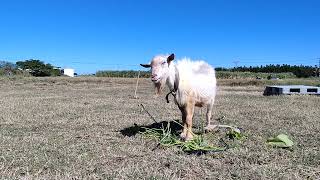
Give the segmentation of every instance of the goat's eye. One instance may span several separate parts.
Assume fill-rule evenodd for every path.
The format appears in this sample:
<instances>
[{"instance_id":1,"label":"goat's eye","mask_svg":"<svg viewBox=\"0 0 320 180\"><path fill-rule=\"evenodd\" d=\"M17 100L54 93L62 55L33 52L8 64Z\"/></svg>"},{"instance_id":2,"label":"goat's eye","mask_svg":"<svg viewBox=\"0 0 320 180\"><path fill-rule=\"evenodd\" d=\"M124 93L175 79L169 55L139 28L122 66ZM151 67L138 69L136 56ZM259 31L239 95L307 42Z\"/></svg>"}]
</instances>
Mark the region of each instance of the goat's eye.
<instances>
[{"instance_id":1,"label":"goat's eye","mask_svg":"<svg viewBox=\"0 0 320 180\"><path fill-rule=\"evenodd\" d=\"M165 61L160 64L164 65L166 64L166 63Z\"/></svg>"}]
</instances>

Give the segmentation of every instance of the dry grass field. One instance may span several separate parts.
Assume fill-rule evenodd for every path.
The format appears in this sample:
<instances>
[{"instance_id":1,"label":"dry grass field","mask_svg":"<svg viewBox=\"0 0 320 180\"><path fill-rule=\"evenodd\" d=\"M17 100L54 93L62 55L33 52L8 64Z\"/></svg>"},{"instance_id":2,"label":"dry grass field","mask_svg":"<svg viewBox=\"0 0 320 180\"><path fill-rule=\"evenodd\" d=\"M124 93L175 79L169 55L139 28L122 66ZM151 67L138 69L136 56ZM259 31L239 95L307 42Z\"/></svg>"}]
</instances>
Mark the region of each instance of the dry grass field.
<instances>
[{"instance_id":1,"label":"dry grass field","mask_svg":"<svg viewBox=\"0 0 320 180\"><path fill-rule=\"evenodd\" d=\"M222 152L209 153L201 155L186 153L177 148L157 147L157 141L145 137L138 132L139 127L148 127L156 125L139 104L143 104L159 123L180 119L180 112L173 102L166 103L164 97L154 98L151 81L146 79L140 80L137 99L133 98L136 79L121 79L86 77L71 78L0 78L0 179L320 179L320 97L307 95L279 96L263 96L264 83L238 83L242 80L221 81L216 100L213 117L221 124L227 124L242 128L246 137L241 142L237 142L234 147ZM273 148L266 144L266 139L281 133L287 134L295 143L292 149L285 149ZM206 134L212 142L219 144L218 140L225 137L225 129ZM197 108L194 123L195 131L201 127L205 115Z\"/></svg>"}]
</instances>

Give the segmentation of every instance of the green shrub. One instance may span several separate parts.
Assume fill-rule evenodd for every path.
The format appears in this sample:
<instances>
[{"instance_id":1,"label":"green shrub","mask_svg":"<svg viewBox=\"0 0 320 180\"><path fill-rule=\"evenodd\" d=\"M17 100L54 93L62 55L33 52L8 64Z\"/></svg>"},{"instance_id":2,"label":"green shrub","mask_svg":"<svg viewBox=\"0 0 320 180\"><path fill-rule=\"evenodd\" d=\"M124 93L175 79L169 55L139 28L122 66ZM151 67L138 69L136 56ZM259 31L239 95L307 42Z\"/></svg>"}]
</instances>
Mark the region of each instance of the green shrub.
<instances>
[{"instance_id":1,"label":"green shrub","mask_svg":"<svg viewBox=\"0 0 320 180\"><path fill-rule=\"evenodd\" d=\"M43 62L39 60L35 60L31 59L29 60L16 62L17 67L23 70L24 70L28 71L31 75L39 77L48 76L60 76L61 74L60 70L55 68L50 63L46 64Z\"/></svg>"}]
</instances>

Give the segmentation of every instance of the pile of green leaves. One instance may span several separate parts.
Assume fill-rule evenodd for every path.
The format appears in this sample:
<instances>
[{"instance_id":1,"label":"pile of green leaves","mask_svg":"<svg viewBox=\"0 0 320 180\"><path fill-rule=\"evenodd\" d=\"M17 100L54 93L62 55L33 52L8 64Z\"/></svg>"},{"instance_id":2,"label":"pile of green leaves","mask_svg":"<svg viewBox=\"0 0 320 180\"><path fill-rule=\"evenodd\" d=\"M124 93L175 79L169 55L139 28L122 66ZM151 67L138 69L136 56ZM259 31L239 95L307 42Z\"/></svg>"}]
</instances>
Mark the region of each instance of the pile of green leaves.
<instances>
[{"instance_id":1,"label":"pile of green leaves","mask_svg":"<svg viewBox=\"0 0 320 180\"><path fill-rule=\"evenodd\" d=\"M142 134L146 137L155 139L159 141L159 145L166 147L175 147L173 146L180 148L182 151L190 153L201 153L212 152L223 151L227 149L226 147L218 147L211 145L204 139L203 135L194 135L194 139L187 141L181 141L179 137L173 133L171 132L170 123L168 123L167 127L163 127L159 129L155 128L145 128L144 127L145 131L140 133Z\"/></svg>"}]
</instances>

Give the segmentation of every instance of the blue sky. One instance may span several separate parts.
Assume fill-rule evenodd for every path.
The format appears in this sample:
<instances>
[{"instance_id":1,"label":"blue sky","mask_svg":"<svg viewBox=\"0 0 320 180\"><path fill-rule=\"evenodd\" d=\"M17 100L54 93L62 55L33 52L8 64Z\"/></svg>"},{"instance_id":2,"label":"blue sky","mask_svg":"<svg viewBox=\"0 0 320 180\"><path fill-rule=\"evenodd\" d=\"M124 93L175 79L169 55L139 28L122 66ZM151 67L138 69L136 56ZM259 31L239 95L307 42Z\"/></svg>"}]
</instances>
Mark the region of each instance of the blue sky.
<instances>
[{"instance_id":1,"label":"blue sky","mask_svg":"<svg viewBox=\"0 0 320 180\"><path fill-rule=\"evenodd\" d=\"M217 67L231 67L235 65L234 61L239 61L238 65L262 65L272 63L315 65L320 57L320 1L316 0L295 1L279 0L175 0L64 0L2 0L0 8L0 59L12 62L34 58L58 66L75 68L79 74L94 73L98 70L113 69L142 69L137 64L148 62L154 55L159 54L175 53L177 58L188 57L195 59L202 59Z\"/></svg>"}]
</instances>

